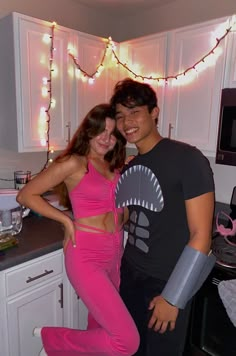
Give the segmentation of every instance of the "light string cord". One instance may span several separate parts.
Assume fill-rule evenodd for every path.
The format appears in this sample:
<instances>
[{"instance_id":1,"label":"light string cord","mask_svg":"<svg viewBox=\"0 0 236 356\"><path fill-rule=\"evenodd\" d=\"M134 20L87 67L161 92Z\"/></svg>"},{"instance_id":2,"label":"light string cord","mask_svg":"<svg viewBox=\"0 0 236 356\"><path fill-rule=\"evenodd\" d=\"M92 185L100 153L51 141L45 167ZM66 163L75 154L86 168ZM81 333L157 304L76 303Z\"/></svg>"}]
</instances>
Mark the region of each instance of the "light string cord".
<instances>
[{"instance_id":1,"label":"light string cord","mask_svg":"<svg viewBox=\"0 0 236 356\"><path fill-rule=\"evenodd\" d=\"M111 42L110 37L107 41L107 44L105 49L101 60L99 66L98 64L94 72L90 74L85 71L78 62L76 58L73 54L69 52L69 55L72 59L74 63L78 70L82 72L85 76L91 78L92 80L97 73L98 73L98 69L101 67L103 67L103 64L105 60L107 54L108 48L109 50L110 40Z\"/></svg>"},{"instance_id":2,"label":"light string cord","mask_svg":"<svg viewBox=\"0 0 236 356\"><path fill-rule=\"evenodd\" d=\"M48 81L49 85L49 91L48 89L49 95L49 100L47 109L45 111L47 115L47 119L46 140L47 144L46 161L42 169L41 168L41 172L47 168L49 162L50 146L50 129L51 117L50 112L52 104L52 74L54 70L53 68L54 54L54 37L55 23L53 23L51 27L51 33L50 40L51 38L50 50L49 69L49 77Z\"/></svg>"},{"instance_id":3,"label":"light string cord","mask_svg":"<svg viewBox=\"0 0 236 356\"><path fill-rule=\"evenodd\" d=\"M47 80L49 87L48 91L49 93L49 100L47 109L45 110L47 117L47 127L46 132L47 144L46 161L43 167L40 172L41 172L47 168L49 160L50 148L50 124L51 118L50 111L52 103L52 74L53 70L54 50L54 37L55 23L53 23L51 27L50 44L50 49L49 70L49 79ZM9 182L14 181L14 179L0 178L0 181L4 181ZM39 173L35 173L31 175L31 177L35 176Z\"/></svg>"},{"instance_id":4,"label":"light string cord","mask_svg":"<svg viewBox=\"0 0 236 356\"><path fill-rule=\"evenodd\" d=\"M202 62L203 63L205 62L206 58L213 54L215 50L229 33L236 32L231 30L233 26L229 26L225 31L225 32L220 38L216 38L216 44L200 59L191 66L182 71L175 75L166 76L166 77L162 76L158 77L142 75L132 70L126 63L122 61L115 51L111 37L107 38L107 43L102 59L100 63L96 68L96 69L93 73L89 73L84 69L81 66L77 61L76 57L71 53L69 51L69 55L72 59L78 70L82 72L84 76L89 78L94 79L94 77L98 72L99 67L102 67L108 50L110 47L113 55L118 65L120 65L126 70L130 73L136 78L140 78L143 80L151 80L159 82L160 81L165 81L166 83L171 79L178 79L178 77L185 75L193 69L196 69L196 66Z\"/></svg>"},{"instance_id":5,"label":"light string cord","mask_svg":"<svg viewBox=\"0 0 236 356\"><path fill-rule=\"evenodd\" d=\"M216 38L216 45L206 54L199 60L193 65L175 75L172 75L164 77L160 77L144 76L138 74L129 68L126 63L121 62L115 51L112 48L112 52L118 64L125 68L128 71L136 78L138 78L150 80L163 81L167 82L170 79L178 79L179 76L186 75L190 70L195 69L195 68L199 63L204 62L206 58L210 55L214 53L215 50L219 45L224 38L231 32L232 26L228 27L230 28L227 28L225 33L220 38Z\"/></svg>"}]
</instances>

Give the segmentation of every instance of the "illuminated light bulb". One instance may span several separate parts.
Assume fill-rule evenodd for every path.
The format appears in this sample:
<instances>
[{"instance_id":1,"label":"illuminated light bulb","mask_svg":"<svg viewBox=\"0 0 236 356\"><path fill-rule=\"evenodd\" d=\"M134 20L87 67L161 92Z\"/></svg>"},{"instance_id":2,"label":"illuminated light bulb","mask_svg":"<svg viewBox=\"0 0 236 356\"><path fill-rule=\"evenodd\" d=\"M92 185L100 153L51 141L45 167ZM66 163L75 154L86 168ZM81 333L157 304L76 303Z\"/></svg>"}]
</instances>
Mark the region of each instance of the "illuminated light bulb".
<instances>
[{"instance_id":1,"label":"illuminated light bulb","mask_svg":"<svg viewBox=\"0 0 236 356\"><path fill-rule=\"evenodd\" d=\"M83 82L87 82L88 81L88 77L85 75L84 74L81 78Z\"/></svg>"},{"instance_id":2,"label":"illuminated light bulb","mask_svg":"<svg viewBox=\"0 0 236 356\"><path fill-rule=\"evenodd\" d=\"M46 85L47 85L48 81L47 77L43 77L42 80L43 84Z\"/></svg>"},{"instance_id":3,"label":"illuminated light bulb","mask_svg":"<svg viewBox=\"0 0 236 356\"><path fill-rule=\"evenodd\" d=\"M223 47L219 46L214 50L214 53L217 59L219 58L219 57L223 52L222 48Z\"/></svg>"},{"instance_id":4,"label":"illuminated light bulb","mask_svg":"<svg viewBox=\"0 0 236 356\"><path fill-rule=\"evenodd\" d=\"M56 104L56 100L57 99L53 98L51 100L51 108L55 108Z\"/></svg>"},{"instance_id":5,"label":"illuminated light bulb","mask_svg":"<svg viewBox=\"0 0 236 356\"><path fill-rule=\"evenodd\" d=\"M76 68L75 74L76 78L80 79L82 74L80 70L81 69Z\"/></svg>"},{"instance_id":6,"label":"illuminated light bulb","mask_svg":"<svg viewBox=\"0 0 236 356\"><path fill-rule=\"evenodd\" d=\"M204 61L202 61L198 63L195 67L197 68L198 72L201 72L205 70L207 66L206 65Z\"/></svg>"},{"instance_id":7,"label":"illuminated light bulb","mask_svg":"<svg viewBox=\"0 0 236 356\"><path fill-rule=\"evenodd\" d=\"M52 71L52 75L53 77L57 77L58 75L58 67L54 62L51 69Z\"/></svg>"},{"instance_id":8,"label":"illuminated light bulb","mask_svg":"<svg viewBox=\"0 0 236 356\"><path fill-rule=\"evenodd\" d=\"M115 51L116 50L116 46L114 42L111 42L112 50Z\"/></svg>"},{"instance_id":9,"label":"illuminated light bulb","mask_svg":"<svg viewBox=\"0 0 236 356\"><path fill-rule=\"evenodd\" d=\"M49 34L44 34L42 40L45 44L47 44L51 43L51 35Z\"/></svg>"},{"instance_id":10,"label":"illuminated light bulb","mask_svg":"<svg viewBox=\"0 0 236 356\"><path fill-rule=\"evenodd\" d=\"M41 146L44 146L42 147L46 146L46 139L45 138L41 138L40 140Z\"/></svg>"},{"instance_id":11,"label":"illuminated light bulb","mask_svg":"<svg viewBox=\"0 0 236 356\"><path fill-rule=\"evenodd\" d=\"M172 81L172 85L174 86L178 86L184 84L186 81L186 75L182 74L178 76L177 79L176 81L176 79Z\"/></svg>"},{"instance_id":12,"label":"illuminated light bulb","mask_svg":"<svg viewBox=\"0 0 236 356\"><path fill-rule=\"evenodd\" d=\"M164 87L165 85L165 79L160 79L158 80L159 86L160 86Z\"/></svg>"},{"instance_id":13,"label":"illuminated light bulb","mask_svg":"<svg viewBox=\"0 0 236 356\"><path fill-rule=\"evenodd\" d=\"M72 78L74 78L75 70L74 72L74 67L73 66L69 66L68 71L69 76Z\"/></svg>"},{"instance_id":14,"label":"illuminated light bulb","mask_svg":"<svg viewBox=\"0 0 236 356\"><path fill-rule=\"evenodd\" d=\"M57 24L54 20L52 23L53 26L57 26Z\"/></svg>"},{"instance_id":15,"label":"illuminated light bulb","mask_svg":"<svg viewBox=\"0 0 236 356\"><path fill-rule=\"evenodd\" d=\"M208 67L215 65L216 59L216 58L213 52L212 54L208 55L204 60L204 62L207 68Z\"/></svg>"},{"instance_id":16,"label":"illuminated light bulb","mask_svg":"<svg viewBox=\"0 0 236 356\"><path fill-rule=\"evenodd\" d=\"M69 43L67 48L68 52L68 54L72 55L74 58L76 55L76 50L73 45L72 43Z\"/></svg>"},{"instance_id":17,"label":"illuminated light bulb","mask_svg":"<svg viewBox=\"0 0 236 356\"><path fill-rule=\"evenodd\" d=\"M88 83L91 85L94 84L94 80L95 82L94 78L89 77L91 78L88 79Z\"/></svg>"},{"instance_id":18,"label":"illuminated light bulb","mask_svg":"<svg viewBox=\"0 0 236 356\"><path fill-rule=\"evenodd\" d=\"M42 87L41 91L42 95L42 97L47 97L48 95L48 88L46 87Z\"/></svg>"},{"instance_id":19,"label":"illuminated light bulb","mask_svg":"<svg viewBox=\"0 0 236 356\"><path fill-rule=\"evenodd\" d=\"M112 47L113 41L111 36L109 36L108 39L108 45L107 43L108 47Z\"/></svg>"},{"instance_id":20,"label":"illuminated light bulb","mask_svg":"<svg viewBox=\"0 0 236 356\"><path fill-rule=\"evenodd\" d=\"M101 64L98 69L100 72L101 73L104 69L104 68L103 64Z\"/></svg>"},{"instance_id":21,"label":"illuminated light bulb","mask_svg":"<svg viewBox=\"0 0 236 356\"><path fill-rule=\"evenodd\" d=\"M41 107L40 110L40 115L43 116L44 115L45 117L46 113L46 108L45 107Z\"/></svg>"},{"instance_id":22,"label":"illuminated light bulb","mask_svg":"<svg viewBox=\"0 0 236 356\"><path fill-rule=\"evenodd\" d=\"M50 153L54 153L54 147L51 147L50 149Z\"/></svg>"},{"instance_id":23,"label":"illuminated light bulb","mask_svg":"<svg viewBox=\"0 0 236 356\"><path fill-rule=\"evenodd\" d=\"M52 157L51 159L50 157L49 162L52 163L53 161Z\"/></svg>"},{"instance_id":24,"label":"illuminated light bulb","mask_svg":"<svg viewBox=\"0 0 236 356\"><path fill-rule=\"evenodd\" d=\"M96 73L95 72L95 77L97 77L98 78L101 74L98 69Z\"/></svg>"},{"instance_id":25,"label":"illuminated light bulb","mask_svg":"<svg viewBox=\"0 0 236 356\"><path fill-rule=\"evenodd\" d=\"M48 62L45 55L41 55L40 60L40 64L45 65L47 63L48 65Z\"/></svg>"},{"instance_id":26,"label":"illuminated light bulb","mask_svg":"<svg viewBox=\"0 0 236 356\"><path fill-rule=\"evenodd\" d=\"M178 82L179 78L178 77L170 79L170 83L172 87L178 86L179 85Z\"/></svg>"},{"instance_id":27,"label":"illuminated light bulb","mask_svg":"<svg viewBox=\"0 0 236 356\"><path fill-rule=\"evenodd\" d=\"M187 72L187 75L189 78L191 82L194 78L195 80L196 75L197 77L199 73L198 74L197 66L195 66Z\"/></svg>"}]
</instances>

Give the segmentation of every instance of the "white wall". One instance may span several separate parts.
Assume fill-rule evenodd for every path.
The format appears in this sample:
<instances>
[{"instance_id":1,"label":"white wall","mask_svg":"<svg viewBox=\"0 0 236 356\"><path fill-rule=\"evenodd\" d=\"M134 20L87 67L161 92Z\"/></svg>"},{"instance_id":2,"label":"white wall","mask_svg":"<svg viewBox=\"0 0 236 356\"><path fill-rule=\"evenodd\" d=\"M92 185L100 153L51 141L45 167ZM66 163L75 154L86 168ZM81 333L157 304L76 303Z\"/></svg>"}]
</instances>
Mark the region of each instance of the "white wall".
<instances>
[{"instance_id":1,"label":"white wall","mask_svg":"<svg viewBox=\"0 0 236 356\"><path fill-rule=\"evenodd\" d=\"M70 0L0 0L0 18L11 12L17 12L34 17L44 20L57 22L59 25L78 30L83 32L92 34L103 37L113 36L112 30L114 21L113 18L102 11L92 9L85 6L79 5L76 1Z\"/></svg>"},{"instance_id":2,"label":"white wall","mask_svg":"<svg viewBox=\"0 0 236 356\"><path fill-rule=\"evenodd\" d=\"M169 30L214 19L232 15L232 14L236 14L236 0L175 0L162 7L157 8L154 7L150 10L135 14L123 17L120 20L119 28L114 30L118 31L114 33L115 39L120 42L126 40L150 34Z\"/></svg>"}]
</instances>

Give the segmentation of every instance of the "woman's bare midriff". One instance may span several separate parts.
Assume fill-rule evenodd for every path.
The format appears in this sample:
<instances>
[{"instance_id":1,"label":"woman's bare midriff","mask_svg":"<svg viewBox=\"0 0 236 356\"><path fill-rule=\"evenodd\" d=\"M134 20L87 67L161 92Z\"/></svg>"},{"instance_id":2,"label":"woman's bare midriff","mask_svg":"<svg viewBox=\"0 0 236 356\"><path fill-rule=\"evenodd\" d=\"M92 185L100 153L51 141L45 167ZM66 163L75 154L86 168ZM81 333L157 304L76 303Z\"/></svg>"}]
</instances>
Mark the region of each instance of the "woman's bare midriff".
<instances>
[{"instance_id":1,"label":"woman's bare midriff","mask_svg":"<svg viewBox=\"0 0 236 356\"><path fill-rule=\"evenodd\" d=\"M121 230L123 226L124 219L124 215L122 214L118 214L118 221L116 225L115 221L114 214L113 212L110 212L96 216L77 219L75 219L75 225L76 229L91 232L97 233L101 233L103 231L110 233L116 232ZM81 225L85 225L86 226L81 226Z\"/></svg>"}]
</instances>

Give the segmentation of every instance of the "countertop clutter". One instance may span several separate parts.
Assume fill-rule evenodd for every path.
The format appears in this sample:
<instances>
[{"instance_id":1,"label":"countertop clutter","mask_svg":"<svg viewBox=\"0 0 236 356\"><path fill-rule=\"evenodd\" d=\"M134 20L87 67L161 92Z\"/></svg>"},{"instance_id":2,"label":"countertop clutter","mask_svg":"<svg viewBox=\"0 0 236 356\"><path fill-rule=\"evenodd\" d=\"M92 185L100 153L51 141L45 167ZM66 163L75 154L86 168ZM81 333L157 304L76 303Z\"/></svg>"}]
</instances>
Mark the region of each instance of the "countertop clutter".
<instances>
[{"instance_id":1,"label":"countertop clutter","mask_svg":"<svg viewBox=\"0 0 236 356\"><path fill-rule=\"evenodd\" d=\"M38 257L56 250L62 248L63 235L63 226L59 223L50 219L40 216L31 214L23 219L23 225L22 229L20 233L16 235L19 241L18 245L9 249L5 250L3 255L0 255L0 271Z\"/></svg>"}]
</instances>

